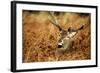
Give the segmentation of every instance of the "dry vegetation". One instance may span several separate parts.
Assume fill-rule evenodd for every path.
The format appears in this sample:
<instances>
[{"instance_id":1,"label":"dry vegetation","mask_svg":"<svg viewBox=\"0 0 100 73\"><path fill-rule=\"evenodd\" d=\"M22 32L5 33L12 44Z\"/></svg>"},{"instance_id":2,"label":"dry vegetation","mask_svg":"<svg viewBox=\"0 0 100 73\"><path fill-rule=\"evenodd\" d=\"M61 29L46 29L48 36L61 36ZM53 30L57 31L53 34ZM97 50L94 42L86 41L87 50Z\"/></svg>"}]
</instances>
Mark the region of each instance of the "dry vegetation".
<instances>
[{"instance_id":1,"label":"dry vegetation","mask_svg":"<svg viewBox=\"0 0 100 73\"><path fill-rule=\"evenodd\" d=\"M73 60L86 60L91 58L91 53L90 40L91 36L90 29L90 15L88 14L72 13L63 13L63 12L59 15L56 16L59 22L61 27L64 29L68 29L70 27L74 28L78 28L82 25L80 24L84 24L88 25L84 29L79 31L75 37L72 39L74 39L71 47L69 50L62 53L56 53L57 44L60 36L60 30L59 32L58 28L51 24L49 20L48 19L48 12L40 11L42 12L37 11L33 11L23 10L23 17L22 15L23 21L23 62L39 62L52 61L56 61Z\"/></svg>"}]
</instances>

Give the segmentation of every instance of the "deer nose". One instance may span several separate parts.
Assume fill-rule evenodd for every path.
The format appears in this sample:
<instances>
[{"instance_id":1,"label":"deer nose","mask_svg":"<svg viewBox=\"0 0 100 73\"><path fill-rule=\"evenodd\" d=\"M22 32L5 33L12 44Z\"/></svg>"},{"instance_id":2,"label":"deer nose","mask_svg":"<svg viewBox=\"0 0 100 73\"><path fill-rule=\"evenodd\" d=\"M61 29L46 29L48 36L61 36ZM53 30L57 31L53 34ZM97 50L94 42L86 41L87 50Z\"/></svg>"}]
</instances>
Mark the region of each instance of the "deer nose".
<instances>
[{"instance_id":1,"label":"deer nose","mask_svg":"<svg viewBox=\"0 0 100 73\"><path fill-rule=\"evenodd\" d=\"M63 42L59 42L61 43L58 43L58 48L62 48L63 46Z\"/></svg>"},{"instance_id":2,"label":"deer nose","mask_svg":"<svg viewBox=\"0 0 100 73\"><path fill-rule=\"evenodd\" d=\"M62 48L63 46L63 41L61 40L58 44L58 48Z\"/></svg>"},{"instance_id":3,"label":"deer nose","mask_svg":"<svg viewBox=\"0 0 100 73\"><path fill-rule=\"evenodd\" d=\"M58 45L58 48L62 48L62 45Z\"/></svg>"}]
</instances>

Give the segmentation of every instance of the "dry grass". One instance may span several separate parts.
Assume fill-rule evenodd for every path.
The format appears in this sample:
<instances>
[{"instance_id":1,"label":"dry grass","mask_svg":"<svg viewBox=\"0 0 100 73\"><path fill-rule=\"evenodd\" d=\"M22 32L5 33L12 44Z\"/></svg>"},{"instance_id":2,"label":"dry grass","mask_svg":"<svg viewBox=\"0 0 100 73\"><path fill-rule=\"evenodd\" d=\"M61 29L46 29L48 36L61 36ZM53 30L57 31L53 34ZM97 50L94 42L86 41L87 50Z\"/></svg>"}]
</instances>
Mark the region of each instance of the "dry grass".
<instances>
[{"instance_id":1,"label":"dry grass","mask_svg":"<svg viewBox=\"0 0 100 73\"><path fill-rule=\"evenodd\" d=\"M51 24L49 20L48 19L48 12L40 11L42 12L33 11L33 12L31 11L23 10L23 17L22 15L23 21L23 60L24 64L26 62L40 62L51 61L55 61L72 60L86 60L91 58L91 53L90 40L91 36L89 35L91 35L90 30L90 17L91 16L87 15L86 16L79 13L65 13L58 16L57 17L58 20L61 25L60 26L64 29L68 29L70 27L75 28L79 28L82 24L86 24L87 26L86 28L78 32L79 33L75 36L71 47L70 50L66 51L62 53L56 53L57 44L60 37L59 34L60 36L60 30L59 32L58 28Z\"/></svg>"}]
</instances>

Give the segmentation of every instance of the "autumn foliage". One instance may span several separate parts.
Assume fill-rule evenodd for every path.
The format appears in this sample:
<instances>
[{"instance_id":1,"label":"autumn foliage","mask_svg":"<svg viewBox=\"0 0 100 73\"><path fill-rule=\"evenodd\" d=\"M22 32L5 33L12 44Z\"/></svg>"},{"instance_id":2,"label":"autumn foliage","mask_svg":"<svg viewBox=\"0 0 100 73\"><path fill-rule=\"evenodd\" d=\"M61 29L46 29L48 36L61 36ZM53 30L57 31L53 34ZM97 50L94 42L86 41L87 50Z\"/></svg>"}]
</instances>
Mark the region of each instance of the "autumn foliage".
<instances>
[{"instance_id":1,"label":"autumn foliage","mask_svg":"<svg viewBox=\"0 0 100 73\"><path fill-rule=\"evenodd\" d=\"M48 20L48 16L49 16L48 12L44 11L35 11L23 10L22 14L23 30L23 61L24 63L31 62L39 62L56 61L62 61L67 60L65 61L72 60L84 60L91 59L91 40L91 30L90 26L91 26L90 20L91 18L90 14L86 13L79 13L63 12L58 12L56 15L57 18L60 24L61 28L65 29L66 30L70 27L74 28L78 28L83 24L85 24L86 25L84 29L80 30L73 39L72 45L70 49L69 50L62 53L60 53L56 52L57 46L58 41L60 37L60 32L57 27L56 27Z\"/></svg>"}]
</instances>

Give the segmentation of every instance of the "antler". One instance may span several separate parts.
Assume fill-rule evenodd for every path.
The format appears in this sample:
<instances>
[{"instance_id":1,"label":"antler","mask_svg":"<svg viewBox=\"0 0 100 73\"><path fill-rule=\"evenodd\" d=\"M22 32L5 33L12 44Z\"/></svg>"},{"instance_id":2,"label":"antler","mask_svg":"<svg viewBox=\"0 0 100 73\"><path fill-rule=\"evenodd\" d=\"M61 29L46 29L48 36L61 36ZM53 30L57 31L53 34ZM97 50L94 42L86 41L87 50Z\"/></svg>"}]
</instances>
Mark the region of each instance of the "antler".
<instances>
[{"instance_id":1,"label":"antler","mask_svg":"<svg viewBox=\"0 0 100 73\"><path fill-rule=\"evenodd\" d=\"M76 32L83 29L84 27L84 25L83 25L77 29L73 29L70 27L69 26L68 32Z\"/></svg>"},{"instance_id":2,"label":"antler","mask_svg":"<svg viewBox=\"0 0 100 73\"><path fill-rule=\"evenodd\" d=\"M57 19L54 14L54 12L49 12L49 16L50 15L52 19L48 18L51 23L57 27L60 31L63 30L59 25L59 23Z\"/></svg>"},{"instance_id":3,"label":"antler","mask_svg":"<svg viewBox=\"0 0 100 73\"><path fill-rule=\"evenodd\" d=\"M61 37L59 41L60 41L66 37L68 38L72 38L76 35L78 31L84 29L85 27L84 23L81 27L77 28L79 29L74 29L70 27L69 26L68 30L66 30L62 29L59 25L60 25L57 19L54 14L54 12L49 12L49 14L51 17L52 18L48 18L51 23L57 27L58 27L61 32Z\"/></svg>"}]
</instances>

